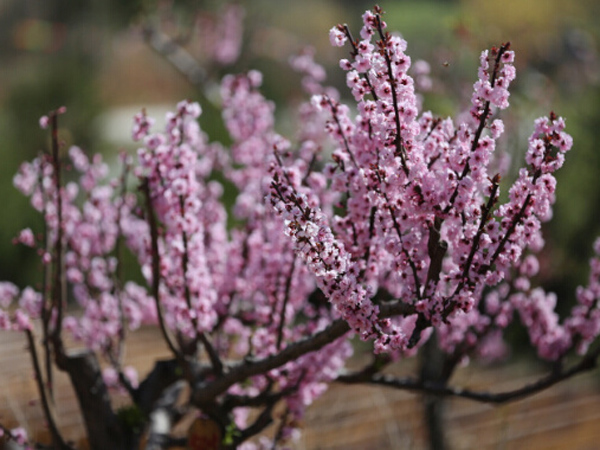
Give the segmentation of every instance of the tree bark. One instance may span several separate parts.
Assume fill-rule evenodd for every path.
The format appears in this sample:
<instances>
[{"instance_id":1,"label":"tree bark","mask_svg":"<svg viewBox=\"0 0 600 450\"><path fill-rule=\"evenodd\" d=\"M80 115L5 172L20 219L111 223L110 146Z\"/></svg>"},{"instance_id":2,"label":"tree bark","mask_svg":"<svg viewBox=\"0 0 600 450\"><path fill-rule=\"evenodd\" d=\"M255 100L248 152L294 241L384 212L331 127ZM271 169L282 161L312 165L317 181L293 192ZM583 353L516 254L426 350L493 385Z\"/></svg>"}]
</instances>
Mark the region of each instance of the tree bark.
<instances>
[{"instance_id":1,"label":"tree bark","mask_svg":"<svg viewBox=\"0 0 600 450\"><path fill-rule=\"evenodd\" d=\"M444 450L448 448L445 433L444 418L445 402L444 398L436 395L426 394L423 396L424 414L424 421L428 434L428 445L431 450ZM446 385L449 378L447 371L446 357L439 347L436 333L433 334L424 346L422 355L421 370L421 380L426 383L434 383L438 385Z\"/></svg>"},{"instance_id":2,"label":"tree bark","mask_svg":"<svg viewBox=\"0 0 600 450\"><path fill-rule=\"evenodd\" d=\"M101 369L95 354L88 350L86 350L73 354L64 356L59 364L60 368L68 373L77 397L84 420L90 448L94 450L126 450L124 432L112 408L109 395L105 384L102 378Z\"/></svg>"}]
</instances>

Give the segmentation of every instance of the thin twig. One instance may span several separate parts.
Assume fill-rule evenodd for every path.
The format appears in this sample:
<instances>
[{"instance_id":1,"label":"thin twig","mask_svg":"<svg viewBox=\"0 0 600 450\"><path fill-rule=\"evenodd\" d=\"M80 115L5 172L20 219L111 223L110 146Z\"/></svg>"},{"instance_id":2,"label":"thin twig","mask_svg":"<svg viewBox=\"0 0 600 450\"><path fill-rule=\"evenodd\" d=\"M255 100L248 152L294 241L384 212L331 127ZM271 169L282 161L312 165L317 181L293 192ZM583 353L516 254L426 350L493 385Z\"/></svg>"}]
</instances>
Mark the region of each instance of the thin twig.
<instances>
[{"instance_id":1,"label":"thin twig","mask_svg":"<svg viewBox=\"0 0 600 450\"><path fill-rule=\"evenodd\" d=\"M51 288L52 268L52 264L43 264L42 287L42 301L40 307L40 315L42 322L42 327L45 371L49 397L52 402L54 398L52 362L52 354L50 345L50 321L52 316L51 312L52 296ZM47 221L43 221L43 233L44 251L50 254L52 245ZM40 192L44 194L43 185L43 170L41 170L38 181ZM47 208L48 202L44 198L43 207L43 217L47 217ZM45 153L39 156L40 163L43 167L47 159Z\"/></svg>"},{"instance_id":2,"label":"thin twig","mask_svg":"<svg viewBox=\"0 0 600 450\"><path fill-rule=\"evenodd\" d=\"M143 30L143 36L152 49L171 63L189 82L195 86L202 87L204 86L208 77L205 70L189 52L175 41L165 34L151 26L146 26Z\"/></svg>"},{"instance_id":3,"label":"thin twig","mask_svg":"<svg viewBox=\"0 0 600 450\"><path fill-rule=\"evenodd\" d=\"M57 223L56 238L53 251L54 271L53 284L52 307L57 312L55 326L52 332L53 340L59 340L61 335L64 302L66 301L66 280L63 273L63 225L61 168L59 151L58 130L58 111L54 111L49 115L51 128L51 158L54 171L54 182L55 186Z\"/></svg>"},{"instance_id":4,"label":"thin twig","mask_svg":"<svg viewBox=\"0 0 600 450\"><path fill-rule=\"evenodd\" d=\"M290 295L291 288L291 284L295 267L296 260L296 256L294 256L288 277L286 279L284 298L281 309L280 313L279 322L277 333L277 341L276 348L280 351L283 340L283 330L285 322L285 313L289 299Z\"/></svg>"},{"instance_id":5,"label":"thin twig","mask_svg":"<svg viewBox=\"0 0 600 450\"><path fill-rule=\"evenodd\" d=\"M479 119L479 123L471 145L471 154L476 150L491 110L491 105L490 101L486 101L484 108ZM506 43L499 48L495 61L492 76L490 82L492 88L494 88L502 56L510 47L510 43ZM454 203L458 194L460 183L457 184L449 200L448 204L444 210L444 214L446 214L454 207ZM470 170L470 165L468 159L458 180L464 179Z\"/></svg>"},{"instance_id":6,"label":"thin twig","mask_svg":"<svg viewBox=\"0 0 600 450\"><path fill-rule=\"evenodd\" d=\"M160 328L163 336L169 348L178 360L182 358L181 352L175 346L168 332L164 319L160 302L160 255L158 245L158 228L153 207L148 178L143 178L141 185L142 191L146 198L147 210L147 220L149 225L151 238L152 268L152 294L154 298Z\"/></svg>"},{"instance_id":7,"label":"thin twig","mask_svg":"<svg viewBox=\"0 0 600 450\"><path fill-rule=\"evenodd\" d=\"M116 359L120 367L124 351L124 344L126 336L125 316L123 307L122 288L123 284L122 243L123 232L121 227L122 215L122 209L125 203L125 196L127 192L127 178L130 168L128 162L124 161L123 169L120 182L121 184L120 203L117 209L117 216L116 220L118 232L114 250L117 262L113 285L115 295L117 299L119 312L120 327L117 338L118 340L116 352L117 352Z\"/></svg>"},{"instance_id":8,"label":"thin twig","mask_svg":"<svg viewBox=\"0 0 600 450\"><path fill-rule=\"evenodd\" d=\"M407 178L409 174L406 157L406 152L401 133L400 115L396 87L396 80L393 74L391 58L388 52L387 45L390 39L389 34L383 32L383 26L380 14L376 14L377 29L381 40L382 50L387 65L388 79L390 85L394 111L394 115L396 130L395 142L396 152L400 157L402 162L402 168Z\"/></svg>"},{"instance_id":9,"label":"thin twig","mask_svg":"<svg viewBox=\"0 0 600 450\"><path fill-rule=\"evenodd\" d=\"M49 402L48 393L44 384L42 373L35 345L35 341L32 330L26 329L25 332L27 339L29 351L31 357L35 375L35 378L39 393L44 413L52 438L54 448L61 449L71 449L71 447L66 444L56 424L54 413Z\"/></svg>"}]
</instances>

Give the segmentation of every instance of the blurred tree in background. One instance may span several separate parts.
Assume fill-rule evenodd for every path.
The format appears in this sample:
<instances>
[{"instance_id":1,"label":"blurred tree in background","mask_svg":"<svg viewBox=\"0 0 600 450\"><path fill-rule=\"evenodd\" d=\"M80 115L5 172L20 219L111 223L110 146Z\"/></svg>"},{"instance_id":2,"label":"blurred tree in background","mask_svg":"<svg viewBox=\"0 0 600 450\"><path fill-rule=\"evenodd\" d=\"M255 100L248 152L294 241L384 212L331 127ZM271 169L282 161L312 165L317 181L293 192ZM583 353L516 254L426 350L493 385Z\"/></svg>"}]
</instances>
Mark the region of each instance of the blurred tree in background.
<instances>
[{"instance_id":1,"label":"blurred tree in background","mask_svg":"<svg viewBox=\"0 0 600 450\"><path fill-rule=\"evenodd\" d=\"M25 200L12 186L12 177L21 161L33 156L47 144L44 133L36 131L36 118L63 104L69 108L61 135L66 142L77 142L88 152L103 150L109 159L120 148L134 149L128 139L131 116L142 107L153 108L187 98L201 101L207 112L214 97L211 85L226 70L221 65L205 65L207 80L201 87L192 84L144 41L144 30L153 26L194 51L200 45L197 25L203 17L218 17L229 2L180 0L85 0L69 3L56 0L3 0L0 4L0 148L0 189L6 200L0 220L0 277L23 285L37 279L37 268L22 249L9 243L16 233L33 219ZM555 212L558 217L547 231L549 246L544 263L550 275L543 284L567 298L576 284L585 280L590 237L600 233L600 226L592 213L600 206L599 157L595 147L600 131L598 49L600 33L595 17L600 13L600 4L594 0L561 1L557 0L508 0L501 2L471 0L381 1L388 22L409 41L412 58L430 61L435 89L425 97L426 108L451 112L470 85L458 84L476 69L478 61L471 56L482 49L510 40L517 55L518 78L511 99L513 118L514 140L505 144L516 159L520 158L530 129L520 129L520 123L531 123L532 118L549 113L550 104L568 120L568 130L575 138L575 149L559 178L560 187ZM316 48L318 60L327 67L329 79L345 93L343 73L335 65L340 53L328 45L327 29L343 20L356 29L361 12L374 5L368 1L317 0L293 1L256 0L239 3L245 10L242 58L226 69L231 72L258 69L264 73L264 95L277 103L281 130L285 133L294 119L282 106L301 95L298 76L288 68L287 59L307 44ZM203 127L219 139L220 117L216 114L203 114Z\"/></svg>"}]
</instances>

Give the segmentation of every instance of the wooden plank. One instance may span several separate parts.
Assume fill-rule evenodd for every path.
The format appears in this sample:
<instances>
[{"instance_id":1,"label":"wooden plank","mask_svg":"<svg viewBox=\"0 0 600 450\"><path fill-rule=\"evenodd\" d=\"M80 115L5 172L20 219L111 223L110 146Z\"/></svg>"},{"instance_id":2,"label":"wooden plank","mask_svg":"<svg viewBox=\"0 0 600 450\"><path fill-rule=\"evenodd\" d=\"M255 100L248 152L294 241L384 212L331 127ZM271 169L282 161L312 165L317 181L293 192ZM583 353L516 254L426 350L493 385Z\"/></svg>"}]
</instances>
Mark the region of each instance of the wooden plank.
<instances>
[{"instance_id":1,"label":"wooden plank","mask_svg":"<svg viewBox=\"0 0 600 450\"><path fill-rule=\"evenodd\" d=\"M460 399L452 399L447 402L447 427L449 440L454 448L524 448L595 448L600 438L600 394L596 386L597 372L578 377L521 402L497 407ZM298 450L311 449L370 449L423 448L425 443L420 396L402 391L368 386L334 385L309 408L305 418L303 437L292 447ZM8 426L25 425L34 437L47 436L24 338L16 333L1 333L0 338L0 409L0 421ZM537 376L526 363L505 367L482 368L478 367L461 369L454 380L458 385L478 387L483 390L492 385L495 391L511 389L531 381ZM152 368L156 358L170 358L169 351L156 329L144 328L129 335L125 363L137 367L141 378ZM61 429L67 439L78 442L85 436L78 405L66 376L55 370L55 396ZM404 373L415 363L401 364L397 370ZM364 363L364 356L357 356L354 362L358 368ZM126 396L115 399L115 404L125 404Z\"/></svg>"}]
</instances>

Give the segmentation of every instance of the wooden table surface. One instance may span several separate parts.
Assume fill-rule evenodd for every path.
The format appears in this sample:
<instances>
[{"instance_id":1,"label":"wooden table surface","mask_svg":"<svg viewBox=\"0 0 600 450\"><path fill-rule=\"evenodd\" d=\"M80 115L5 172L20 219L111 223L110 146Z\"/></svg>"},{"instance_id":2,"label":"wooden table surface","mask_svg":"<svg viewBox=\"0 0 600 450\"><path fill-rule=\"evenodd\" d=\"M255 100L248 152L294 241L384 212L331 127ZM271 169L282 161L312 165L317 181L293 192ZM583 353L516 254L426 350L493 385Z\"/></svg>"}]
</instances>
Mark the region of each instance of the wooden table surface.
<instances>
[{"instance_id":1,"label":"wooden table surface","mask_svg":"<svg viewBox=\"0 0 600 450\"><path fill-rule=\"evenodd\" d=\"M492 406L461 399L447 400L446 417L447 436L451 449L600 449L600 373L596 371L576 377L526 400L502 406ZM424 435L420 397L414 394L390 389L362 386L334 385L309 408L303 424L304 430L300 438L291 446L297 450L328 449L362 450L375 449L424 449ZM33 436L47 442L43 417L24 336L19 333L0 332L0 422L9 427L21 425ZM454 379L456 384L483 389L493 385L495 390L504 390L518 387L534 379L533 369L523 364L514 364L509 366L461 369ZM169 352L155 328L145 328L129 335L126 363L135 366L142 376L150 370L156 358L169 358ZM64 437L78 444L78 448L86 448L83 429L77 403L65 374L56 372L56 409ZM114 399L116 403L126 403L126 397Z\"/></svg>"}]
</instances>

